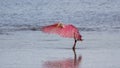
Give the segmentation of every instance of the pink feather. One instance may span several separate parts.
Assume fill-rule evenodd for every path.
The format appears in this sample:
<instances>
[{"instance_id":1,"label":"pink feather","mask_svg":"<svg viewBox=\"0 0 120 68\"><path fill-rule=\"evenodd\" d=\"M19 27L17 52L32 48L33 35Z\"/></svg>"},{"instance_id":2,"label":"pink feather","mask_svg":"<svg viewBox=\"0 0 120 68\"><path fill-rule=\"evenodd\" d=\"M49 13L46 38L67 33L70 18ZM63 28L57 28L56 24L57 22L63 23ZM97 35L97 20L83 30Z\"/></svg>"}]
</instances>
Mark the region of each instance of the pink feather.
<instances>
[{"instance_id":1,"label":"pink feather","mask_svg":"<svg viewBox=\"0 0 120 68\"><path fill-rule=\"evenodd\" d=\"M74 26L70 24L68 25L63 24L59 23L54 23L56 24L45 26L43 26L41 30L46 33L50 33L57 34L63 37L71 38L75 38L74 39L82 41L81 36L78 29Z\"/></svg>"}]
</instances>

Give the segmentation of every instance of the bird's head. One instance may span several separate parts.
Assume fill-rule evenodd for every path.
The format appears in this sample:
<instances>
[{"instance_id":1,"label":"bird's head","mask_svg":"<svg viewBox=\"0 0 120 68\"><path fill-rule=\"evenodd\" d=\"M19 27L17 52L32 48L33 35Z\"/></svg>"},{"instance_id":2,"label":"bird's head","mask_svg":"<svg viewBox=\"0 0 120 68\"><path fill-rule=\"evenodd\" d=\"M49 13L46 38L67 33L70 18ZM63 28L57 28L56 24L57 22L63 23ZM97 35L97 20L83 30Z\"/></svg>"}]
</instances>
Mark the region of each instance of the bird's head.
<instances>
[{"instance_id":1,"label":"bird's head","mask_svg":"<svg viewBox=\"0 0 120 68\"><path fill-rule=\"evenodd\" d=\"M83 41L83 39L80 39L80 41Z\"/></svg>"},{"instance_id":2,"label":"bird's head","mask_svg":"<svg viewBox=\"0 0 120 68\"><path fill-rule=\"evenodd\" d=\"M82 42L83 40L81 37L77 39L77 40Z\"/></svg>"},{"instance_id":3,"label":"bird's head","mask_svg":"<svg viewBox=\"0 0 120 68\"><path fill-rule=\"evenodd\" d=\"M77 38L78 41L83 41L82 36L79 34Z\"/></svg>"}]
</instances>

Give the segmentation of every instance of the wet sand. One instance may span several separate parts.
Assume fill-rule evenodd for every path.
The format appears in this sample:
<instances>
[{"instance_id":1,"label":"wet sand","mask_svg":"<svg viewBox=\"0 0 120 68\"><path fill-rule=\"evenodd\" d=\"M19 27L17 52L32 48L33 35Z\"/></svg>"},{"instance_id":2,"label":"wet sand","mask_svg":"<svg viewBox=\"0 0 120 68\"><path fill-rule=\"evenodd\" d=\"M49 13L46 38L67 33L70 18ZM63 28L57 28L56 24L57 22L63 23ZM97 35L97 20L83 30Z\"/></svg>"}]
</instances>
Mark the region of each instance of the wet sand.
<instances>
[{"instance_id":1,"label":"wet sand","mask_svg":"<svg viewBox=\"0 0 120 68\"><path fill-rule=\"evenodd\" d=\"M120 32L118 31L103 31L99 32L95 31L81 32L81 33L83 36L84 41L82 42L78 42L76 48L77 48L75 53L72 49L71 49L73 45L73 39L59 37L58 35L51 35L45 34L40 31L18 31L14 32L10 32L7 36L6 34L0 35L0 68L74 68L75 65L74 64L76 58L76 63L77 67L75 68L120 68L120 64L119 66L120 61L119 56L120 58L120 41L119 43L120 37ZM81 57L80 61L79 58L79 57Z\"/></svg>"}]
</instances>

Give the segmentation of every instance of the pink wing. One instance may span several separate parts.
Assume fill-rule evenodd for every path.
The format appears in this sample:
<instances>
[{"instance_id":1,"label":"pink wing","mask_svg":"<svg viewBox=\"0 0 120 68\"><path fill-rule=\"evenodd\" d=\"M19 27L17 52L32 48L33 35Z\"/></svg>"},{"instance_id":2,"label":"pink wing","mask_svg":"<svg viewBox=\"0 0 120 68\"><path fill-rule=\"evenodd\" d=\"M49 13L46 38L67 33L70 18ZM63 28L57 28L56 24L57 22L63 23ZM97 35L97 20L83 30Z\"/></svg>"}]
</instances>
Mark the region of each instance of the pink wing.
<instances>
[{"instance_id":1,"label":"pink wing","mask_svg":"<svg viewBox=\"0 0 120 68\"><path fill-rule=\"evenodd\" d=\"M58 23L55 24L47 26L44 26L41 30L46 33L50 33L57 34L63 37L72 38L74 38L74 34L75 35L75 39L80 40L81 40L81 35L80 35L78 30L75 26L71 25L65 25Z\"/></svg>"},{"instance_id":2,"label":"pink wing","mask_svg":"<svg viewBox=\"0 0 120 68\"><path fill-rule=\"evenodd\" d=\"M62 27L58 27L58 24L60 23L54 23L56 24L45 26L44 25L41 29L43 32L48 33L58 34L60 32L61 28Z\"/></svg>"}]
</instances>

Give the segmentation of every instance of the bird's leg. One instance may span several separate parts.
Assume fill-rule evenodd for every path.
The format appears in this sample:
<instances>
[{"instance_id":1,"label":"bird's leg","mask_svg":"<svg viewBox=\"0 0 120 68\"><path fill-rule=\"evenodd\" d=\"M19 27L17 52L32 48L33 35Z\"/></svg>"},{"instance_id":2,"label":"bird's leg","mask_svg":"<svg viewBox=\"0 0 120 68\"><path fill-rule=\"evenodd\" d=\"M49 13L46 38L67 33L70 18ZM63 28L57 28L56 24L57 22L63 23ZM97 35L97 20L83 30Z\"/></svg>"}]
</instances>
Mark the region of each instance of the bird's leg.
<instances>
[{"instance_id":1,"label":"bird's leg","mask_svg":"<svg viewBox=\"0 0 120 68\"><path fill-rule=\"evenodd\" d=\"M75 48L77 40L76 39L73 46L73 50L75 50Z\"/></svg>"},{"instance_id":2,"label":"bird's leg","mask_svg":"<svg viewBox=\"0 0 120 68\"><path fill-rule=\"evenodd\" d=\"M75 36L75 32L74 34L74 41L73 50L75 50L76 43L77 41Z\"/></svg>"}]
</instances>

